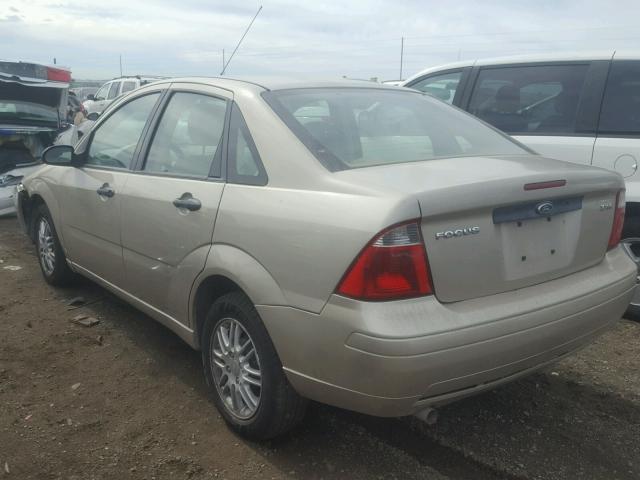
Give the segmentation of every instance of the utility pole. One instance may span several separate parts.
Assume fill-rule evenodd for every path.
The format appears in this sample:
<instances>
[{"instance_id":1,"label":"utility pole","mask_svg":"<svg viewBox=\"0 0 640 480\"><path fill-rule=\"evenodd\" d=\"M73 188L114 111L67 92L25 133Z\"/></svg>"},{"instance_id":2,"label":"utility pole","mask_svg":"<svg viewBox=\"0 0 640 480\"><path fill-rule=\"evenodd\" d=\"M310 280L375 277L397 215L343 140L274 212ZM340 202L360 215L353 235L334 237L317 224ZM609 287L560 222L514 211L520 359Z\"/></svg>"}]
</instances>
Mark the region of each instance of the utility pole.
<instances>
[{"instance_id":1,"label":"utility pole","mask_svg":"<svg viewBox=\"0 0 640 480\"><path fill-rule=\"evenodd\" d=\"M404 37L401 37L401 42L400 61L400 71L399 80L402 80L403 74L403 63L404 43Z\"/></svg>"},{"instance_id":2,"label":"utility pole","mask_svg":"<svg viewBox=\"0 0 640 480\"><path fill-rule=\"evenodd\" d=\"M221 76L224 75L225 71L229 64L239 47L258 15L261 11L263 7L261 5L246 29L240 40L236 46L228 60L224 66L220 74Z\"/></svg>"},{"instance_id":3,"label":"utility pole","mask_svg":"<svg viewBox=\"0 0 640 480\"><path fill-rule=\"evenodd\" d=\"M120 77L124 76L123 75L122 68L122 56L120 53L119 57L120 71Z\"/></svg>"}]
</instances>

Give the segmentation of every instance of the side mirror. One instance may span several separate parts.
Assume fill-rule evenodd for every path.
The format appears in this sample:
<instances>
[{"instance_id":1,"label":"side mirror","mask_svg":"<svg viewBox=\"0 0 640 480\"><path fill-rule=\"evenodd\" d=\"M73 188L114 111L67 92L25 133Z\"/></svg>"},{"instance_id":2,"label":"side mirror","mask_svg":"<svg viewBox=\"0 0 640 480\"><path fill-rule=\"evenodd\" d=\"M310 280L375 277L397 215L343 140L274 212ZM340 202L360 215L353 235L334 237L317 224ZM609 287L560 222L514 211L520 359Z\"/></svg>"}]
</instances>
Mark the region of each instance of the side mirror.
<instances>
[{"instance_id":1,"label":"side mirror","mask_svg":"<svg viewBox=\"0 0 640 480\"><path fill-rule=\"evenodd\" d=\"M74 148L70 145L53 145L44 150L42 157L43 162L49 165L66 166L74 166L73 159L73 154Z\"/></svg>"},{"instance_id":2,"label":"side mirror","mask_svg":"<svg viewBox=\"0 0 640 480\"><path fill-rule=\"evenodd\" d=\"M93 100L91 101L95 100L95 98L94 94L88 94L86 98L88 100Z\"/></svg>"},{"instance_id":3,"label":"side mirror","mask_svg":"<svg viewBox=\"0 0 640 480\"><path fill-rule=\"evenodd\" d=\"M92 112L88 114L87 117L88 120L95 121L99 118L100 114L96 112Z\"/></svg>"}]
</instances>

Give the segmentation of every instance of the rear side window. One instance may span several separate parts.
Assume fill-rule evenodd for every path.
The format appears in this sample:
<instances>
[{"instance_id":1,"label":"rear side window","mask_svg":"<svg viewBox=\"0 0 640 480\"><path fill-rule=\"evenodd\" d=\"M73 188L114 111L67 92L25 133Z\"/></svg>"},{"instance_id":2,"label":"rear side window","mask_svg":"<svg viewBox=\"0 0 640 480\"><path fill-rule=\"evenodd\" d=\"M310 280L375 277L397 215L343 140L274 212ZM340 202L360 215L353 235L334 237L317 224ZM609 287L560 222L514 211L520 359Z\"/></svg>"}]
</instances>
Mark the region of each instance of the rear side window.
<instances>
[{"instance_id":1,"label":"rear side window","mask_svg":"<svg viewBox=\"0 0 640 480\"><path fill-rule=\"evenodd\" d=\"M136 87L136 82L134 81L124 81L122 85L122 88L121 93L123 93L131 91L135 89Z\"/></svg>"},{"instance_id":2,"label":"rear side window","mask_svg":"<svg viewBox=\"0 0 640 480\"><path fill-rule=\"evenodd\" d=\"M129 168L145 125L160 93L153 93L130 101L116 110L102 123L98 126L93 134L87 157L86 164L90 166L96 166L106 168L112 168L125 169Z\"/></svg>"},{"instance_id":3,"label":"rear side window","mask_svg":"<svg viewBox=\"0 0 640 480\"><path fill-rule=\"evenodd\" d=\"M228 161L227 176L229 182L234 183L253 185L266 185L268 180L267 175L260 158L259 154L250 134L249 130L243 116L236 104L234 102L231 112L228 155Z\"/></svg>"},{"instance_id":4,"label":"rear side window","mask_svg":"<svg viewBox=\"0 0 640 480\"><path fill-rule=\"evenodd\" d=\"M144 168L148 172L160 173L198 177L207 177L212 169L214 176L220 176L222 152L221 146L226 114L227 102L222 99L194 93L178 92L173 94L164 112L154 135ZM214 160L216 165L212 168Z\"/></svg>"},{"instance_id":5,"label":"rear side window","mask_svg":"<svg viewBox=\"0 0 640 480\"><path fill-rule=\"evenodd\" d=\"M550 134L575 133L577 113L589 65L547 65L545 66L525 66L482 69L477 78L469 107L470 112L499 129L511 134Z\"/></svg>"},{"instance_id":6,"label":"rear side window","mask_svg":"<svg viewBox=\"0 0 640 480\"><path fill-rule=\"evenodd\" d=\"M415 89L444 101L449 104L452 104L462 75L461 71L456 72L451 72L440 75L436 75L428 77L410 85L409 88Z\"/></svg>"},{"instance_id":7,"label":"rear side window","mask_svg":"<svg viewBox=\"0 0 640 480\"><path fill-rule=\"evenodd\" d=\"M113 82L111 85L107 98L109 100L114 98L118 95L118 91L120 84L120 82Z\"/></svg>"},{"instance_id":8,"label":"rear side window","mask_svg":"<svg viewBox=\"0 0 640 480\"><path fill-rule=\"evenodd\" d=\"M476 155L509 155L524 154L529 152L507 137L484 125L471 116L423 94L399 89L355 88L314 88L264 92L263 97L307 148L331 171L388 164L429 160L437 158Z\"/></svg>"},{"instance_id":9,"label":"rear side window","mask_svg":"<svg viewBox=\"0 0 640 480\"><path fill-rule=\"evenodd\" d=\"M636 135L640 134L640 61L615 61L610 70L600 118L599 133L604 134L625 134Z\"/></svg>"}]
</instances>

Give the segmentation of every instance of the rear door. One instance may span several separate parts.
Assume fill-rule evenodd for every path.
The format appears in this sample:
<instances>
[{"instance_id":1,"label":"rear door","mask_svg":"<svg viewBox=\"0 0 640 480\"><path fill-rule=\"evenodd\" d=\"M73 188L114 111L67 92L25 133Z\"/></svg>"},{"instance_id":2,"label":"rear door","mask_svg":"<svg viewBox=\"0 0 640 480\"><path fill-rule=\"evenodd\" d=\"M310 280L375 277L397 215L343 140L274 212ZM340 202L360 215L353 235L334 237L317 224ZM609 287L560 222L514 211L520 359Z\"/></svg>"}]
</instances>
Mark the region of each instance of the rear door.
<instances>
[{"instance_id":1,"label":"rear door","mask_svg":"<svg viewBox=\"0 0 640 480\"><path fill-rule=\"evenodd\" d=\"M627 191L626 196L628 204L627 216L631 218L640 216L640 209L637 205L640 200L640 179L637 172L640 155L640 60L615 60L612 64L608 79L601 112L597 138L594 150L593 165L617 171L625 178ZM633 227L633 231L626 231L624 236L640 236L640 228L637 222L627 222L628 227Z\"/></svg>"},{"instance_id":2,"label":"rear door","mask_svg":"<svg viewBox=\"0 0 640 480\"><path fill-rule=\"evenodd\" d=\"M58 185L60 190L56 196L60 199L63 222L63 237L69 258L77 265L111 283L118 286L122 286L123 272L120 221L122 193L142 137L161 95L160 89L133 98L113 111L94 128L87 143L82 143L79 148L87 144L83 154L85 160L83 166L76 168L67 168Z\"/></svg>"},{"instance_id":3,"label":"rear door","mask_svg":"<svg viewBox=\"0 0 640 480\"><path fill-rule=\"evenodd\" d=\"M465 106L469 112L520 141L542 155L575 163L590 164L595 140L595 132L599 107L609 61L586 62L540 63L477 67L473 76L473 89Z\"/></svg>"},{"instance_id":4,"label":"rear door","mask_svg":"<svg viewBox=\"0 0 640 480\"><path fill-rule=\"evenodd\" d=\"M143 148L139 164L127 184L122 197L122 240L126 277L126 291L174 318L186 318L187 299L193 281L204 266L209 250L219 205L224 187L225 136L230 105L233 97L230 91L208 86L175 83L171 88L162 107L162 112Z\"/></svg>"}]
</instances>

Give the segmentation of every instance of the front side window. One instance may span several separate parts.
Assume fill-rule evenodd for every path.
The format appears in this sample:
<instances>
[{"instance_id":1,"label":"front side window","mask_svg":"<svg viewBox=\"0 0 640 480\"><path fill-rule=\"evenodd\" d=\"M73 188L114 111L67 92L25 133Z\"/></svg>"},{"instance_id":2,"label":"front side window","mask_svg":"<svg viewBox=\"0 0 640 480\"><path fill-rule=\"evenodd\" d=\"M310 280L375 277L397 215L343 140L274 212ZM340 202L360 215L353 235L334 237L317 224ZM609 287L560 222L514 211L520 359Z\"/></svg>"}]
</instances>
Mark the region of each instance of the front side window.
<instances>
[{"instance_id":1,"label":"front side window","mask_svg":"<svg viewBox=\"0 0 640 480\"><path fill-rule=\"evenodd\" d=\"M478 155L512 155L529 153L507 137L482 124L472 117L424 94L402 90L367 88L326 88L285 90L263 93L263 97L296 135L325 166L332 171L371 166L428 160L447 157ZM297 113L308 107L317 107L325 101L327 106L323 114L310 121L305 117L303 121Z\"/></svg>"},{"instance_id":2,"label":"front side window","mask_svg":"<svg viewBox=\"0 0 640 480\"><path fill-rule=\"evenodd\" d=\"M214 176L219 176L222 156L221 146L227 106L227 102L222 99L194 93L178 92L173 94L163 114L156 131L143 169L148 172L200 177L207 177L212 169ZM216 164L212 167L214 160Z\"/></svg>"},{"instance_id":3,"label":"front side window","mask_svg":"<svg viewBox=\"0 0 640 480\"><path fill-rule=\"evenodd\" d=\"M108 168L126 169L130 167L135 151L148 118L159 96L159 93L153 93L135 99L125 104L112 113L105 121L98 126L93 135L85 164L89 166L96 166Z\"/></svg>"},{"instance_id":4,"label":"front side window","mask_svg":"<svg viewBox=\"0 0 640 480\"><path fill-rule=\"evenodd\" d=\"M609 73L600 119L599 130L600 134L636 135L640 134L640 61L614 61Z\"/></svg>"},{"instance_id":5,"label":"front side window","mask_svg":"<svg viewBox=\"0 0 640 480\"><path fill-rule=\"evenodd\" d=\"M449 104L452 104L462 75L461 71L451 72L440 75L431 76L418 81L408 86L409 87L430 95L444 101Z\"/></svg>"},{"instance_id":6,"label":"front side window","mask_svg":"<svg viewBox=\"0 0 640 480\"><path fill-rule=\"evenodd\" d=\"M96 100L102 100L106 99L111 83L109 83L104 85L98 90L94 96L95 101Z\"/></svg>"},{"instance_id":7,"label":"front side window","mask_svg":"<svg viewBox=\"0 0 640 480\"><path fill-rule=\"evenodd\" d=\"M470 112L499 129L511 134L551 134L574 133L579 104L589 65L547 65L545 66L525 66L482 69L479 74L473 92L469 108Z\"/></svg>"},{"instance_id":8,"label":"front side window","mask_svg":"<svg viewBox=\"0 0 640 480\"><path fill-rule=\"evenodd\" d=\"M113 82L111 85L107 98L109 100L116 98L118 94L118 90L120 85L120 82Z\"/></svg>"}]
</instances>

